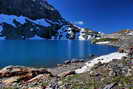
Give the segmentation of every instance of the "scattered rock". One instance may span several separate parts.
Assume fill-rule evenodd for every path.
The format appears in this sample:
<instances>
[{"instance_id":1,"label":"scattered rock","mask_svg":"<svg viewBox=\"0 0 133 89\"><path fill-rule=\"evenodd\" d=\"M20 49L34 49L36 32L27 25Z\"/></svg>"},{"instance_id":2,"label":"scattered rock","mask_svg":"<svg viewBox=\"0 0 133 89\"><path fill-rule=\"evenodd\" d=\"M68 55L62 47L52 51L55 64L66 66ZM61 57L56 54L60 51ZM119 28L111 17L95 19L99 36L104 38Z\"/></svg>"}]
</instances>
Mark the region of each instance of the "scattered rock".
<instances>
[{"instance_id":1,"label":"scattered rock","mask_svg":"<svg viewBox=\"0 0 133 89\"><path fill-rule=\"evenodd\" d=\"M118 52L123 53L125 53L125 49L124 48L120 48L119 47Z\"/></svg>"},{"instance_id":2,"label":"scattered rock","mask_svg":"<svg viewBox=\"0 0 133 89\"><path fill-rule=\"evenodd\" d=\"M72 63L84 62L84 59L78 59L80 60L74 59L72 59L71 62Z\"/></svg>"},{"instance_id":3,"label":"scattered rock","mask_svg":"<svg viewBox=\"0 0 133 89\"><path fill-rule=\"evenodd\" d=\"M102 89L110 89L114 88L117 84L118 83L113 83L108 85L107 85Z\"/></svg>"},{"instance_id":4,"label":"scattered rock","mask_svg":"<svg viewBox=\"0 0 133 89\"><path fill-rule=\"evenodd\" d=\"M99 61L98 63L94 65L95 70L96 69L103 65L104 64Z\"/></svg>"},{"instance_id":5,"label":"scattered rock","mask_svg":"<svg viewBox=\"0 0 133 89\"><path fill-rule=\"evenodd\" d=\"M85 62L84 59L74 59L70 60L66 60L64 63L64 64L77 63L81 62Z\"/></svg>"},{"instance_id":6,"label":"scattered rock","mask_svg":"<svg viewBox=\"0 0 133 89\"><path fill-rule=\"evenodd\" d=\"M66 76L75 74L75 71L67 71L69 72L64 72L58 75L60 77L66 77Z\"/></svg>"},{"instance_id":7,"label":"scattered rock","mask_svg":"<svg viewBox=\"0 0 133 89\"><path fill-rule=\"evenodd\" d=\"M57 64L57 67L63 66L63 64Z\"/></svg>"}]
</instances>

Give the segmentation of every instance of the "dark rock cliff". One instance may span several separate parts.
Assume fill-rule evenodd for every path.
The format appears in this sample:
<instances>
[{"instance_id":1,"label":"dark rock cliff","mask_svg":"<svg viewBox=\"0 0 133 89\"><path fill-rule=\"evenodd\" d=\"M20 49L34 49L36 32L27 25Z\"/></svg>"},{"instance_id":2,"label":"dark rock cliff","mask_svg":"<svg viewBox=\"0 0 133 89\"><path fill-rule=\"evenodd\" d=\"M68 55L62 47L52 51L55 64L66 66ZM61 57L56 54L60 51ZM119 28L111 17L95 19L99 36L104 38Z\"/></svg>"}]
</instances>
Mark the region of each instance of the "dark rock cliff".
<instances>
[{"instance_id":1,"label":"dark rock cliff","mask_svg":"<svg viewBox=\"0 0 133 89\"><path fill-rule=\"evenodd\" d=\"M43 0L0 0L0 13L2 13L11 15L22 16L20 15L27 17L29 17L31 19L40 19L42 18L50 20L54 22L58 22L62 20L63 20L63 19L60 14L54 7L49 4L48 3L47 1Z\"/></svg>"}]
</instances>

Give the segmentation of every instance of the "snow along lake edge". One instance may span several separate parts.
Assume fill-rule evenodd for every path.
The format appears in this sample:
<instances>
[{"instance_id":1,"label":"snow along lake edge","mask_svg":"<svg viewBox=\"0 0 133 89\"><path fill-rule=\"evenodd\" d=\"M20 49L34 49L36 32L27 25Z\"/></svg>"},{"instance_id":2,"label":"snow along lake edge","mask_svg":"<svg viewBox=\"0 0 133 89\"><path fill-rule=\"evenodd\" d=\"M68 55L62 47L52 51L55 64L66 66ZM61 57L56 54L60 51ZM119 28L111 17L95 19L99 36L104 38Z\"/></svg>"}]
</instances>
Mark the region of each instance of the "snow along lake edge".
<instances>
[{"instance_id":1,"label":"snow along lake edge","mask_svg":"<svg viewBox=\"0 0 133 89\"><path fill-rule=\"evenodd\" d=\"M74 71L78 74L86 72L91 70L92 67L96 64L100 62L103 63L107 63L113 60L114 59L120 59L124 56L127 56L127 53L124 53L114 52L112 53L98 57L91 60L85 63L85 64L82 68L78 69L77 69Z\"/></svg>"}]
</instances>

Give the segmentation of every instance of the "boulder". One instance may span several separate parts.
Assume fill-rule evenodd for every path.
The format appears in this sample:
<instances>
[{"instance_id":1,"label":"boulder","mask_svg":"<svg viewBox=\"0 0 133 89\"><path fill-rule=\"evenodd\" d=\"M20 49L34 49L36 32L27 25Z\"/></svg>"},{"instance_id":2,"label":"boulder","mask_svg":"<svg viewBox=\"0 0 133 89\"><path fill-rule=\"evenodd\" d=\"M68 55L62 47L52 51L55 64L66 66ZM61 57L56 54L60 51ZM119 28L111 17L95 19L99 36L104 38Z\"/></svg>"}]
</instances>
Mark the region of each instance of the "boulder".
<instances>
[{"instance_id":1,"label":"boulder","mask_svg":"<svg viewBox=\"0 0 133 89\"><path fill-rule=\"evenodd\" d=\"M128 49L128 57L131 59L133 59L133 46L130 46Z\"/></svg>"},{"instance_id":2,"label":"boulder","mask_svg":"<svg viewBox=\"0 0 133 89\"><path fill-rule=\"evenodd\" d=\"M76 59L72 59L71 62L72 63L76 63L80 61Z\"/></svg>"},{"instance_id":3,"label":"boulder","mask_svg":"<svg viewBox=\"0 0 133 89\"><path fill-rule=\"evenodd\" d=\"M132 69L128 69L128 73L127 71L126 76L132 76L133 72Z\"/></svg>"},{"instance_id":4,"label":"boulder","mask_svg":"<svg viewBox=\"0 0 133 89\"><path fill-rule=\"evenodd\" d=\"M57 67L63 66L63 64L57 64Z\"/></svg>"},{"instance_id":5,"label":"boulder","mask_svg":"<svg viewBox=\"0 0 133 89\"><path fill-rule=\"evenodd\" d=\"M35 77L27 81L27 83L35 82L39 82L41 80L48 79L49 77L49 75L47 74L42 74L38 75Z\"/></svg>"},{"instance_id":6,"label":"boulder","mask_svg":"<svg viewBox=\"0 0 133 89\"><path fill-rule=\"evenodd\" d=\"M71 62L71 60L68 60L64 61L64 64L70 64Z\"/></svg>"},{"instance_id":7,"label":"boulder","mask_svg":"<svg viewBox=\"0 0 133 89\"><path fill-rule=\"evenodd\" d=\"M73 59L72 58L71 63L75 63L84 62L84 59Z\"/></svg>"},{"instance_id":8,"label":"boulder","mask_svg":"<svg viewBox=\"0 0 133 89\"><path fill-rule=\"evenodd\" d=\"M2 81L5 85L9 85L13 83L18 81L20 78L19 76L14 76L16 77L11 77L6 79Z\"/></svg>"},{"instance_id":9,"label":"boulder","mask_svg":"<svg viewBox=\"0 0 133 89\"><path fill-rule=\"evenodd\" d=\"M120 48L119 47L118 52L123 53L125 52L125 49L124 48Z\"/></svg>"},{"instance_id":10,"label":"boulder","mask_svg":"<svg viewBox=\"0 0 133 89\"><path fill-rule=\"evenodd\" d=\"M76 74L75 71L66 71L68 72L64 72L58 75L60 77L66 77L67 76Z\"/></svg>"}]
</instances>

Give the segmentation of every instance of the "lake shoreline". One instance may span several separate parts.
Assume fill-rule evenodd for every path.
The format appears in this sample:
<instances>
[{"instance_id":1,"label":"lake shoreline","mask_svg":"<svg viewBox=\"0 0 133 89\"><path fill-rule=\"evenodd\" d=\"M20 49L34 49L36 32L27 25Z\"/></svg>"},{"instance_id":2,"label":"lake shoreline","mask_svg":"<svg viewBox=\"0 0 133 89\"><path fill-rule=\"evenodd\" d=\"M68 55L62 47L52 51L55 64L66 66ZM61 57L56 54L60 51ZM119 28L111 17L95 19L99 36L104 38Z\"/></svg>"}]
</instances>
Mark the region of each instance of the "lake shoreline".
<instances>
[{"instance_id":1,"label":"lake shoreline","mask_svg":"<svg viewBox=\"0 0 133 89\"><path fill-rule=\"evenodd\" d=\"M110 86L115 87L119 82L117 81L121 81L124 82L123 79L123 78L129 80L127 81L131 81L132 80L127 78L130 76L132 76L133 70L132 72L133 61L129 59L128 53L123 52L118 52L119 50L118 51L110 53L105 55L97 56L92 56L91 60L80 60L82 59L76 60L77 59L70 60L66 60L63 64L59 64L55 67L51 68L39 68L20 66L8 66L0 70L0 77L1 83L0 87L4 87L5 86L10 87L13 89L17 89L14 87L18 87L20 89L54 89L55 87L59 87L56 89L67 89L68 86L69 88L70 89L76 89L71 87L77 87L77 82L80 86L80 88L89 88L93 86L89 86L85 85L83 86L79 84L82 82L93 83L92 79L96 79L95 83L101 85L96 85L99 86L95 88L104 87L104 88ZM99 81L103 81L104 79L107 81L114 81L115 79L115 82L110 82L110 84L108 86L107 82L97 82ZM116 80L117 77L119 77L123 80ZM118 68L114 69L112 68L116 66L118 66ZM129 86L130 83L129 82L125 85L128 86ZM85 79L83 78L87 79L88 76L89 78L89 80L83 80ZM98 77L99 75L101 80L96 80L99 79ZM123 70L124 72L119 71L117 70ZM71 84L72 86L68 85ZM106 78L103 77L106 76ZM124 76L124 77L120 77L122 76ZM80 78L79 79L79 80L76 79ZM103 84L99 84L101 83L103 83ZM126 71L125 69L126 67Z\"/></svg>"},{"instance_id":2,"label":"lake shoreline","mask_svg":"<svg viewBox=\"0 0 133 89\"><path fill-rule=\"evenodd\" d=\"M21 80L22 86L24 81L25 83L30 84L30 86L35 83L38 83L35 81L39 80L38 81L40 80L41 82L42 78L44 79L43 82L46 81L45 78L48 79L49 79L50 76L50 81L52 77L52 81L56 81L61 78L67 77L68 76L80 74L88 72L86 71L81 71L81 69L85 68L85 65L90 62L90 61L86 60L87 61L75 60L75 63L73 59L73 64L72 61L67 61L63 63L65 64L61 64L56 67L52 68L36 68L32 67L16 66L8 66L4 68L1 70L0 71L0 76L6 77L8 78L3 78L1 77L5 84L7 84L7 86L14 86L11 84L14 84L15 79L20 80ZM94 67L94 66L98 64L98 66L101 61L102 64L111 62L113 60L106 60L107 58L106 56L110 55L112 53L105 55L97 57L95 56L94 55L91 61L94 61L95 61L96 58L97 60L98 61L94 63L92 67L90 67L88 66L89 69ZM101 57L105 57L105 59L103 60L97 59L100 58ZM116 55L116 57L113 58L117 58L117 57L118 54L114 52L114 55ZM50 89L48 88L36 88L39 89ZM27 72L26 73L28 72L28 74L24 74L23 76L23 73ZM121 54L124 56L126 56L126 54ZM34 76L34 71L36 77L32 77ZM24 87L29 87L26 85L24 85ZM6 74L6 71L7 71L8 74ZM5 73L5 74L2 74L2 72ZM33 89L35 88L31 88L29 89ZM120 60L122 57L121 55ZM26 80L26 81L23 80L27 79ZM31 74L33 75L28 75ZM21 88L24 89L26 88ZM15 72L16 70L16 74ZM41 84L40 82L39 84ZM102 62L103 61L105 62ZM11 72L12 71L14 72ZM21 74L22 73L22 76ZM15 77L16 76L18 77Z\"/></svg>"},{"instance_id":3,"label":"lake shoreline","mask_svg":"<svg viewBox=\"0 0 133 89\"><path fill-rule=\"evenodd\" d=\"M57 65L55 64L60 64L64 63L64 61L73 59L83 59L81 58L85 59L89 57L94 54L94 55L99 56L101 55L110 53L116 51L117 49L116 47L108 46L98 45L92 44L88 41L78 41L80 40L68 41L64 40L60 41L55 40L47 41L35 41L31 40L33 41L0 41L0 47L1 59L5 59L4 60L0 60L1 65L0 66L1 67L7 66L10 65L17 65L39 67L54 67ZM98 50L95 50L96 49Z\"/></svg>"}]
</instances>

